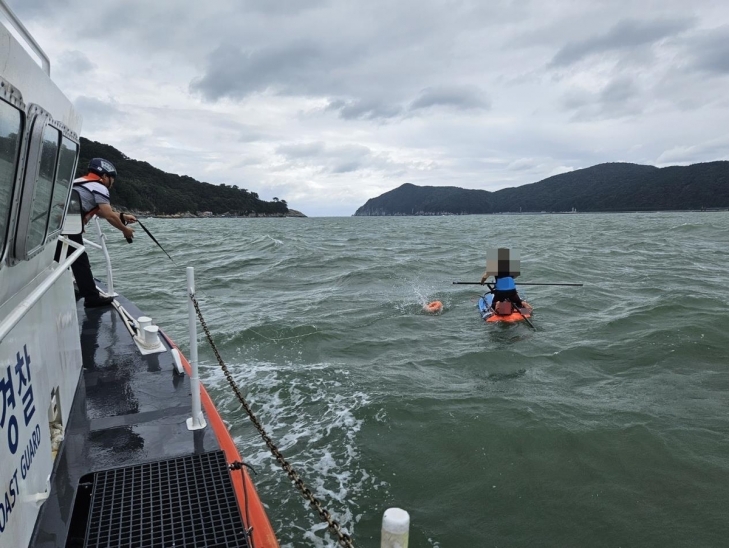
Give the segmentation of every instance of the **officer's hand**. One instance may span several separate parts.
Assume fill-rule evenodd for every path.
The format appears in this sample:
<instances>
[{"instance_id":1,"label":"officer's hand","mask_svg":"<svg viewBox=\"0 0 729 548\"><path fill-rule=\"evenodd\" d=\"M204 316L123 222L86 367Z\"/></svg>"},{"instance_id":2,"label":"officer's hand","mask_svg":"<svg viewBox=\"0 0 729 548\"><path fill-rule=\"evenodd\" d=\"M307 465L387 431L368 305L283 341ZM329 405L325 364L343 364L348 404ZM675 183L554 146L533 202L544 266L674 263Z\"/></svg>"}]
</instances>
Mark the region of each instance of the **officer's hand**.
<instances>
[{"instance_id":1,"label":"officer's hand","mask_svg":"<svg viewBox=\"0 0 729 548\"><path fill-rule=\"evenodd\" d=\"M135 216L131 214L124 214L124 219L125 219L127 223L133 223L137 222L137 220Z\"/></svg>"},{"instance_id":2,"label":"officer's hand","mask_svg":"<svg viewBox=\"0 0 729 548\"><path fill-rule=\"evenodd\" d=\"M134 229L129 228L126 225L122 231L126 239L133 239L134 235Z\"/></svg>"}]
</instances>

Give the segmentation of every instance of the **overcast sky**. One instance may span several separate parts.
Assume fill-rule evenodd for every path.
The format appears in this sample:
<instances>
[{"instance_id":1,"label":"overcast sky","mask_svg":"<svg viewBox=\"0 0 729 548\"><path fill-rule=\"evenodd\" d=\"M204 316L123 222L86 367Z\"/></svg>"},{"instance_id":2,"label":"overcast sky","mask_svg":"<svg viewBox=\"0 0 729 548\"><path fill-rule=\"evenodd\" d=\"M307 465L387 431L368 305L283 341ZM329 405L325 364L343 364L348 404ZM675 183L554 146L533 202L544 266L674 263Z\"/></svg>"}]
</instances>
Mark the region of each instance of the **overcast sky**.
<instances>
[{"instance_id":1,"label":"overcast sky","mask_svg":"<svg viewBox=\"0 0 729 548\"><path fill-rule=\"evenodd\" d=\"M484 0L480 1L376 0L8 0L52 60L52 77L84 115L83 136L113 145L127 155L166 170L213 183L233 184L258 192L263 199L279 198L308 215L351 215L365 200L407 183L493 190L533 182L555 174L615 160L662 166L729 159L729 3L725 0L611 0Z\"/></svg>"}]
</instances>

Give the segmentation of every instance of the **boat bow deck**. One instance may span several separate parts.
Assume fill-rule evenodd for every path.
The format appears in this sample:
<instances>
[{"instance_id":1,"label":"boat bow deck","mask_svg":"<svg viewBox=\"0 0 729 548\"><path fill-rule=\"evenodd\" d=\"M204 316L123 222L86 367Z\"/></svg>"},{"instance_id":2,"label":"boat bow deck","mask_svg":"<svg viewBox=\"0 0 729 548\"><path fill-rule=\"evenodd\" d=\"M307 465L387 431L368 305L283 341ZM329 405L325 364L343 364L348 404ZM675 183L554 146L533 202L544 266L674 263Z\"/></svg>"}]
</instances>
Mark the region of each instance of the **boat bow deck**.
<instances>
[{"instance_id":1,"label":"boat bow deck","mask_svg":"<svg viewBox=\"0 0 729 548\"><path fill-rule=\"evenodd\" d=\"M77 303L81 335L83 369L65 432L65 438L54 464L49 497L41 509L31 546L47 548L63 546L99 546L85 541L88 536L90 508L100 516L119 511L119 503L111 497L107 498L108 509L103 508L103 498L97 498L100 478L116 474L120 468L135 469L140 474L153 463L173 462L172 467L164 465L155 467L157 480L172 483L183 480L166 476L186 459L225 459L222 453L212 453L221 449L212 429L189 431L185 421L191 414L190 381L187 375L177 375L170 352L146 355L140 353L117 310L113 308L87 309ZM213 521L225 515L225 526L232 528L235 544L208 544L199 540L176 541L175 546L248 546L240 536L243 524L235 497L221 497L214 491L224 484L233 490L229 469L218 466L200 473L210 479L200 485L194 473L186 473L184 481L192 481L196 490L210 488L212 496L202 498L203 506L214 499L216 508L201 508L201 515L211 528L221 526ZM149 494L145 489L136 489L133 498L126 499L123 506L128 507L130 520L135 506L143 507ZM170 546L169 538L144 536L144 543L102 544L106 546ZM173 491L179 500L164 502L170 506L190 503L189 488L183 485ZM142 315L134 304L120 296L116 298L135 318ZM186 517L171 525L181 530L189 526ZM172 490L166 489L166 496L172 496Z\"/></svg>"}]
</instances>

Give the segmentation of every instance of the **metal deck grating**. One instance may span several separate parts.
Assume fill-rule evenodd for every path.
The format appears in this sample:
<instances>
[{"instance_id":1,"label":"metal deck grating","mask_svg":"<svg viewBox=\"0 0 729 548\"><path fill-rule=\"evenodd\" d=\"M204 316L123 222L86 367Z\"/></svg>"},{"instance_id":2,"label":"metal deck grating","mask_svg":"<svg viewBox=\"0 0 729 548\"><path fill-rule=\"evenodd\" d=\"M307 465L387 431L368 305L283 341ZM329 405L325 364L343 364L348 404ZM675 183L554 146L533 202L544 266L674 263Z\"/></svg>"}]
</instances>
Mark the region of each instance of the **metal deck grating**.
<instances>
[{"instance_id":1,"label":"metal deck grating","mask_svg":"<svg viewBox=\"0 0 729 548\"><path fill-rule=\"evenodd\" d=\"M131 547L135 548L180 547L248 547L244 528L225 457L221 450L99 472L95 476L84 546L90 548Z\"/></svg>"}]
</instances>

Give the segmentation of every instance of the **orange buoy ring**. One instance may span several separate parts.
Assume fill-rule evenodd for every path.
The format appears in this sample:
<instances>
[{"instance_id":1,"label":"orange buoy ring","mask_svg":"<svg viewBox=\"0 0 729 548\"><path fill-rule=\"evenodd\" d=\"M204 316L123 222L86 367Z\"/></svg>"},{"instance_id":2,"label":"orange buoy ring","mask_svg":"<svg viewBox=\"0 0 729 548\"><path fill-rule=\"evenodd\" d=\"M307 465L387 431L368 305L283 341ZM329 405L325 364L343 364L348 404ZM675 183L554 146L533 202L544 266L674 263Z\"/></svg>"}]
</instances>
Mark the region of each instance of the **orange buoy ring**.
<instances>
[{"instance_id":1,"label":"orange buoy ring","mask_svg":"<svg viewBox=\"0 0 729 548\"><path fill-rule=\"evenodd\" d=\"M442 311L443 305L441 301L434 301L429 303L424 306L424 311L430 313L438 313Z\"/></svg>"}]
</instances>

